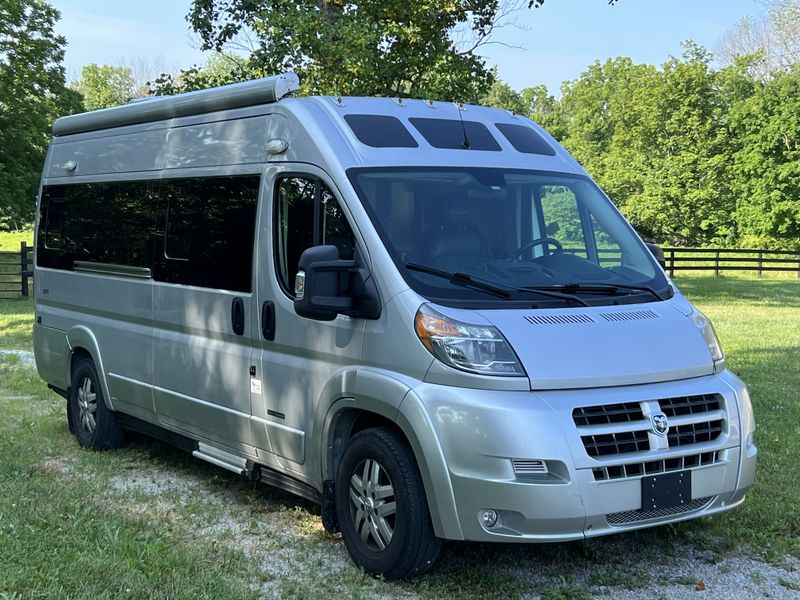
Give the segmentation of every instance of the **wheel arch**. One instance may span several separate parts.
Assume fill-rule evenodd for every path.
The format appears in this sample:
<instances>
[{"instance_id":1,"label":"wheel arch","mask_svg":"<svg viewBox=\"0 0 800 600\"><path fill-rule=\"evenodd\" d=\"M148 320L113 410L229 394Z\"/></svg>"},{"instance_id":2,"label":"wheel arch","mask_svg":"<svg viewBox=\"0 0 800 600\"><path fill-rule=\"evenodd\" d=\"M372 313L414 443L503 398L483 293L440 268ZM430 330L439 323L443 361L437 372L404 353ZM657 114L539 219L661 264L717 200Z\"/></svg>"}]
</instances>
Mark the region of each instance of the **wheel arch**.
<instances>
[{"instance_id":1,"label":"wheel arch","mask_svg":"<svg viewBox=\"0 0 800 600\"><path fill-rule=\"evenodd\" d=\"M89 358L93 362L99 378L104 400L106 407L113 411L114 410L103 364L102 357L97 340L91 330L84 326L76 326L69 330L67 334L67 338L70 350L70 355L66 365L67 371L67 375L66 380L71 384L74 367L81 358Z\"/></svg>"},{"instance_id":2,"label":"wheel arch","mask_svg":"<svg viewBox=\"0 0 800 600\"><path fill-rule=\"evenodd\" d=\"M354 434L370 427L386 426L396 431L410 447L420 472L436 537L459 540L463 537L445 459L433 426L418 399L407 402L406 397L410 395L416 397L406 383L392 377L370 372L369 385L356 386L356 393L338 400L330 406L325 419L321 440L322 480L335 481L338 465L347 443ZM380 389L382 393L372 395L366 388ZM401 413L400 405L408 407ZM363 379L360 371L357 379Z\"/></svg>"}]
</instances>

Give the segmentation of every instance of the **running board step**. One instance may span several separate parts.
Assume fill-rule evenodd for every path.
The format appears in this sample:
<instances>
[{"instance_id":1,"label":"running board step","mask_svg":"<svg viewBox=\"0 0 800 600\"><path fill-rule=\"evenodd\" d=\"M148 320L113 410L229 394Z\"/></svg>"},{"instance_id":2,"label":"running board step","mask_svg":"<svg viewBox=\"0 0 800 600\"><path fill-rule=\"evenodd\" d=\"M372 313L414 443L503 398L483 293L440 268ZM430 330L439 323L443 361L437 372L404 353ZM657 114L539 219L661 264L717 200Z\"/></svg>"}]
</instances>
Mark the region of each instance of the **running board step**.
<instances>
[{"instance_id":1,"label":"running board step","mask_svg":"<svg viewBox=\"0 0 800 600\"><path fill-rule=\"evenodd\" d=\"M198 448L192 452L193 456L240 475L245 475L247 471L247 461L243 458L220 449L200 442L198 442Z\"/></svg>"},{"instance_id":2,"label":"running board step","mask_svg":"<svg viewBox=\"0 0 800 600\"><path fill-rule=\"evenodd\" d=\"M321 504L322 497L319 491L315 488L286 475L265 466L260 466L258 479L263 483L283 490L301 497L316 504Z\"/></svg>"}]
</instances>

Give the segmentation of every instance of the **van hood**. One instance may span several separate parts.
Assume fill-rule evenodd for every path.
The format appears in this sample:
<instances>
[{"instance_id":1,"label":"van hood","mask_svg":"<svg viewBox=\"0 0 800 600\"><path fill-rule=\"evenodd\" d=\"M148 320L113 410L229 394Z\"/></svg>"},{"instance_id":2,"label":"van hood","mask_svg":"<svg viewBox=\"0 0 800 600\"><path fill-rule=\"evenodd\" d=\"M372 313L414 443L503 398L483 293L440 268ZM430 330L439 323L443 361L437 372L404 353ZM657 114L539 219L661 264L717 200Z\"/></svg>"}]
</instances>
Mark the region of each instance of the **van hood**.
<instances>
[{"instance_id":1,"label":"van hood","mask_svg":"<svg viewBox=\"0 0 800 600\"><path fill-rule=\"evenodd\" d=\"M708 375L714 372L713 360L700 331L680 309L665 301L655 303L570 309L534 310L484 310L479 313L506 337L524 366L534 390L596 387L652 383Z\"/></svg>"}]
</instances>

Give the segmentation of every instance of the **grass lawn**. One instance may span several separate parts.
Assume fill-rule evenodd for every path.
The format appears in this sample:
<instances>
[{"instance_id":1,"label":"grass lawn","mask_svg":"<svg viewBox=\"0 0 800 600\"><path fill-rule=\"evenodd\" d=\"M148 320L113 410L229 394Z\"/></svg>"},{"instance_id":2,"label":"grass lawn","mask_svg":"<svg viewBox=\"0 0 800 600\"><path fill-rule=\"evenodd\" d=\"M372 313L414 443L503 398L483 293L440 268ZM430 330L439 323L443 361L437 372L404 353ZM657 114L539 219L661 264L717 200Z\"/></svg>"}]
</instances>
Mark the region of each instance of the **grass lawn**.
<instances>
[{"instance_id":1,"label":"grass lawn","mask_svg":"<svg viewBox=\"0 0 800 600\"><path fill-rule=\"evenodd\" d=\"M33 229L28 230L6 231L0 231L0 251L11 251L18 252L22 241L27 242L28 246L33 246Z\"/></svg>"},{"instance_id":2,"label":"grass lawn","mask_svg":"<svg viewBox=\"0 0 800 600\"><path fill-rule=\"evenodd\" d=\"M367 577L350 563L340 539L323 533L315 507L282 492L248 482L147 438L136 438L123 450L100 454L80 450L66 427L64 401L46 388L23 356L6 353L4 349L30 350L31 301L0 302L0 544L0 599L44 597L220 598L277 597L327 597L336 593L348 597L511 597L539 593L544 598L581 598L633 589L649 597L642 586L690 585L697 579L691 570L661 576L649 565L677 563L688 552L699 552L709 564L722 561L731 553L749 553L775 565L788 556L800 557L800 486L797 479L800 450L800 279L692 276L676 279L682 290L713 320L727 354L728 366L750 385L758 421L759 469L757 483L742 508L724 515L651 530L577 543L522 547L478 544L449 544L430 576L409 582L390 584ZM788 579L781 590L798 589Z\"/></svg>"}]
</instances>

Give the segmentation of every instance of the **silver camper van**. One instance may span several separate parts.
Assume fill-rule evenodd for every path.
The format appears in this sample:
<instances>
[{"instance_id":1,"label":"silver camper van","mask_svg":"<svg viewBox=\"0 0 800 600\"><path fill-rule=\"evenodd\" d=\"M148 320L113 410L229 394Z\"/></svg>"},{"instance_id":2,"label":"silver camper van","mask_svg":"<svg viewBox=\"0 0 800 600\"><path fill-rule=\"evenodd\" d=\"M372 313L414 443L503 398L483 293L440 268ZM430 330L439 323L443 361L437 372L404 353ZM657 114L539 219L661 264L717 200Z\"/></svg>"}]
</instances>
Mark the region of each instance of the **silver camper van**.
<instances>
[{"instance_id":1,"label":"silver camper van","mask_svg":"<svg viewBox=\"0 0 800 600\"><path fill-rule=\"evenodd\" d=\"M755 476L754 420L748 390L725 366L725 357L710 321L686 300L633 229L577 162L543 129L519 115L485 107L411 99L290 96L299 87L296 75L286 75L57 119L42 178L36 232L34 341L38 373L66 401L69 426L82 447L101 449L120 447L128 430L164 439L215 465L319 502L325 529L341 533L352 559L369 572L393 579L423 573L434 563L443 540L526 543L577 540L720 513L740 505Z\"/></svg>"}]
</instances>

